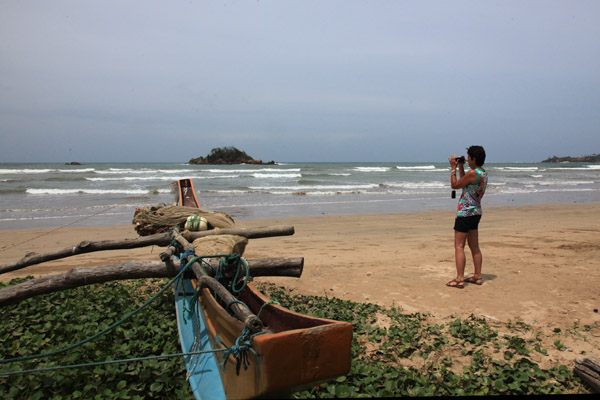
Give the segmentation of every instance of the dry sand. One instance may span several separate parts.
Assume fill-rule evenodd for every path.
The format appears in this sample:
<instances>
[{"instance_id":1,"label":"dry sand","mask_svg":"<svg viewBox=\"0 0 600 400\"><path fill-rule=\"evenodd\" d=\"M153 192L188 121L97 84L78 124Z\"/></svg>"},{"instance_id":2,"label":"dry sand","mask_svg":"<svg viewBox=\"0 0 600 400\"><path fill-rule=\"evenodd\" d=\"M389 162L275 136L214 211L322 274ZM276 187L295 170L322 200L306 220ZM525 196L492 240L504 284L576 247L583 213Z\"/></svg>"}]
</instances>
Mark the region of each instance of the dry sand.
<instances>
[{"instance_id":1,"label":"dry sand","mask_svg":"<svg viewBox=\"0 0 600 400\"><path fill-rule=\"evenodd\" d=\"M573 331L573 337L560 339L573 351L560 358L574 358L583 353L600 358L600 315L593 310L600 308L600 203L487 208L480 226L480 244L483 254L483 286L467 284L464 290L445 287L445 282L455 277L453 242L453 212L437 211L409 214L326 216L310 218L275 218L267 220L237 221L239 228L275 225L294 225L295 236L251 240L244 256L248 258L269 257L305 257L305 268L301 278L259 278L293 289L294 293L334 297L362 302L367 301L386 306L395 305L410 313L415 312L432 313L432 318L446 320L455 316L484 316L492 322L520 320L537 328L551 339L557 326L562 332ZM82 240L100 240L137 237L132 225L111 227L20 230L0 231L0 264L15 261L31 251L43 252L72 246ZM64 271L76 266L89 266L107 264L127 259L157 260L161 248L152 248L85 254L1 275L0 279L6 281L18 276L40 276ZM595 329L582 335L570 328L576 325L593 325ZM467 248L467 276L472 273L472 262Z\"/></svg>"}]
</instances>

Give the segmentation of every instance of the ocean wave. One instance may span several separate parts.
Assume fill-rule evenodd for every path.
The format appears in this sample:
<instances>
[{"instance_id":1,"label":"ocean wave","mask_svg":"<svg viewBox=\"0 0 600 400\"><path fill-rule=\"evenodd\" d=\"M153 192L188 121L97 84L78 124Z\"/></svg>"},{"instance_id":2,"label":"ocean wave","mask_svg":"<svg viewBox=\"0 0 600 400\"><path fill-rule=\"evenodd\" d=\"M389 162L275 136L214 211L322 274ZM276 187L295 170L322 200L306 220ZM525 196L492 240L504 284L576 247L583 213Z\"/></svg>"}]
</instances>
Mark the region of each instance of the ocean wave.
<instances>
[{"instance_id":1,"label":"ocean wave","mask_svg":"<svg viewBox=\"0 0 600 400\"><path fill-rule=\"evenodd\" d=\"M82 194L92 194L99 195L108 194L113 195L115 194L130 195L163 194L167 193L171 193L171 189L69 189L47 188L40 189L32 188L26 189L26 193L34 195L59 195Z\"/></svg>"},{"instance_id":2,"label":"ocean wave","mask_svg":"<svg viewBox=\"0 0 600 400\"><path fill-rule=\"evenodd\" d=\"M600 165L586 165L588 166L572 167L556 167L548 168L549 170L560 171L577 171L575 170L584 171L589 171L600 170Z\"/></svg>"},{"instance_id":3,"label":"ocean wave","mask_svg":"<svg viewBox=\"0 0 600 400\"><path fill-rule=\"evenodd\" d=\"M496 167L494 168L498 170L517 171L538 171L539 169L539 167Z\"/></svg>"},{"instance_id":4,"label":"ocean wave","mask_svg":"<svg viewBox=\"0 0 600 400\"><path fill-rule=\"evenodd\" d=\"M363 172L386 172L391 170L391 168L389 167L354 167L353 169L354 171Z\"/></svg>"},{"instance_id":5,"label":"ocean wave","mask_svg":"<svg viewBox=\"0 0 600 400\"><path fill-rule=\"evenodd\" d=\"M327 190L364 190L377 188L380 186L377 184L359 184L355 185L308 185L286 186L252 186L248 189L257 190L275 190L298 191Z\"/></svg>"},{"instance_id":6,"label":"ocean wave","mask_svg":"<svg viewBox=\"0 0 600 400\"><path fill-rule=\"evenodd\" d=\"M291 168L287 169L283 168L271 168L249 169L227 169L205 169L195 170L195 172L223 173L239 173L252 174L262 172L301 172L301 168Z\"/></svg>"},{"instance_id":7,"label":"ocean wave","mask_svg":"<svg viewBox=\"0 0 600 400\"><path fill-rule=\"evenodd\" d=\"M437 169L435 165L428 165L424 166L396 166L396 169L400 170L413 171L447 171L450 169L448 168L438 168Z\"/></svg>"},{"instance_id":8,"label":"ocean wave","mask_svg":"<svg viewBox=\"0 0 600 400\"><path fill-rule=\"evenodd\" d=\"M116 175L137 174L146 175L153 174L151 175L162 174L196 174L201 171L194 169L148 169L144 168L140 169L124 168L110 168L105 170L94 170L94 174L105 175Z\"/></svg>"},{"instance_id":9,"label":"ocean wave","mask_svg":"<svg viewBox=\"0 0 600 400\"><path fill-rule=\"evenodd\" d=\"M5 175L16 174L34 174L55 173L87 173L95 171L95 168L75 169L32 169L26 168L24 169L0 169L0 175L7 174Z\"/></svg>"},{"instance_id":10,"label":"ocean wave","mask_svg":"<svg viewBox=\"0 0 600 400\"><path fill-rule=\"evenodd\" d=\"M337 195L358 194L365 193L364 191L356 190L337 190L335 191L307 191L285 192L276 192L278 191L271 192L271 194L280 195L307 196L332 196Z\"/></svg>"},{"instance_id":11,"label":"ocean wave","mask_svg":"<svg viewBox=\"0 0 600 400\"><path fill-rule=\"evenodd\" d=\"M55 220L66 220L78 218L83 218L95 216L96 215L82 214L75 214L71 215L50 215L28 216L21 216L4 218L0 218L0 222L19 222L32 221ZM105 212L101 215L105 217L107 216L126 215L131 214L128 212L116 212Z\"/></svg>"},{"instance_id":12,"label":"ocean wave","mask_svg":"<svg viewBox=\"0 0 600 400\"><path fill-rule=\"evenodd\" d=\"M252 173L251 176L255 178L298 178L302 177L302 175L298 173L297 174L277 173L279 174L269 173Z\"/></svg>"},{"instance_id":13,"label":"ocean wave","mask_svg":"<svg viewBox=\"0 0 600 400\"><path fill-rule=\"evenodd\" d=\"M387 183L381 184L382 187L401 188L415 189L430 188L445 188L449 187L449 184L441 182L393 182L391 183Z\"/></svg>"},{"instance_id":14,"label":"ocean wave","mask_svg":"<svg viewBox=\"0 0 600 400\"><path fill-rule=\"evenodd\" d=\"M189 178L197 180L216 179L225 179L238 178L240 175L230 175L208 176L193 176L188 175L184 176L148 176L144 177L136 176L103 177L88 177L84 179L86 180L96 182L107 182L114 181L112 182L125 181L133 182L138 181L176 181L182 179Z\"/></svg>"},{"instance_id":15,"label":"ocean wave","mask_svg":"<svg viewBox=\"0 0 600 400\"><path fill-rule=\"evenodd\" d=\"M533 185L527 185L529 186L519 188L513 187L508 187L505 189L495 191L495 193L500 194L521 194L544 193L567 193L588 192L592 192L599 191L600 189L596 188L540 188Z\"/></svg>"},{"instance_id":16,"label":"ocean wave","mask_svg":"<svg viewBox=\"0 0 600 400\"><path fill-rule=\"evenodd\" d=\"M593 181L588 181L562 180L557 180L553 181L548 181L540 182L536 181L535 183L538 185L543 186L570 186L587 185L596 183Z\"/></svg>"}]
</instances>

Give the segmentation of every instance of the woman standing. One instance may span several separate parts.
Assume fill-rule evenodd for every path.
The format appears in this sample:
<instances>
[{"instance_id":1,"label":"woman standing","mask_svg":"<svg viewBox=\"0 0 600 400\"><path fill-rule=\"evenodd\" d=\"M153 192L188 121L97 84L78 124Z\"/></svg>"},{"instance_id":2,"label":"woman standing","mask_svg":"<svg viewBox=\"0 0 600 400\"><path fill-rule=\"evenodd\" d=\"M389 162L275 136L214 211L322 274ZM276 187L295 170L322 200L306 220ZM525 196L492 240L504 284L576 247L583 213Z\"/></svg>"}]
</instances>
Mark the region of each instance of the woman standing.
<instances>
[{"instance_id":1,"label":"woman standing","mask_svg":"<svg viewBox=\"0 0 600 400\"><path fill-rule=\"evenodd\" d=\"M453 154L449 159L451 170L451 189L463 189L458 205L458 209L454 227L455 233L454 239L455 261L457 273L456 278L446 283L447 286L463 289L466 282L482 285L482 254L479 247L478 234L478 226L482 215L481 200L487 187L488 175L483 167L486 157L485 150L480 146L472 146L467 149L468 157L466 161L471 169L466 174L464 168L465 160L464 156L458 158ZM467 242L473 258L474 268L474 275L465 280L464 275L466 260L464 249ZM455 175L458 169L459 178Z\"/></svg>"}]
</instances>

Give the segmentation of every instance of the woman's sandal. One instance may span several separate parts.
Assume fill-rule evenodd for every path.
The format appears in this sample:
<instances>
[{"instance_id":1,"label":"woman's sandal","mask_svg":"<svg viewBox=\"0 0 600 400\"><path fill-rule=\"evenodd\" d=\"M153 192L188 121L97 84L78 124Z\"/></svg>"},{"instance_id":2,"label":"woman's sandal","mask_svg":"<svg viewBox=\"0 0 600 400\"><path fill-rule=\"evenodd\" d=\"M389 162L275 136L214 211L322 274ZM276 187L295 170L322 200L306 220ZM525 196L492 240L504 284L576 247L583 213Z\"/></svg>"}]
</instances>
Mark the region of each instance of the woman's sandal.
<instances>
[{"instance_id":1,"label":"woman's sandal","mask_svg":"<svg viewBox=\"0 0 600 400\"><path fill-rule=\"evenodd\" d=\"M452 280L446 283L446 286L455 288L459 289L463 289L464 287L464 281L458 281L455 279Z\"/></svg>"},{"instance_id":2,"label":"woman's sandal","mask_svg":"<svg viewBox=\"0 0 600 400\"><path fill-rule=\"evenodd\" d=\"M472 283L478 285L482 285L483 281L482 282L482 278L476 278L473 276L467 278L463 281L470 283Z\"/></svg>"}]
</instances>

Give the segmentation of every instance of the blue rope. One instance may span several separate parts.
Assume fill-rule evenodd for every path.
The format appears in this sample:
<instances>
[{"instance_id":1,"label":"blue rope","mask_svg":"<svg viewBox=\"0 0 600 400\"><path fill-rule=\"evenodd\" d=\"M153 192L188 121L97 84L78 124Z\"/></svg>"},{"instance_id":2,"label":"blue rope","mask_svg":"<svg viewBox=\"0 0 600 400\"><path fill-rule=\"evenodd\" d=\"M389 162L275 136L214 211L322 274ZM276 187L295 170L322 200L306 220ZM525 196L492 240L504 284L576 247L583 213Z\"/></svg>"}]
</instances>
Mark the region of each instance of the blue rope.
<instances>
[{"instance_id":1,"label":"blue rope","mask_svg":"<svg viewBox=\"0 0 600 400\"><path fill-rule=\"evenodd\" d=\"M153 302L167 290L179 277L183 275L191 263L183 268L174 278L157 293L153 296L141 306L128 314L120 320L101 331L84 340L61 349L40 354L0 360L0 364L8 364L8 363L24 361L48 357L66 352L75 348L83 345L99 337L120 325L144 309Z\"/></svg>"},{"instance_id":2,"label":"blue rope","mask_svg":"<svg viewBox=\"0 0 600 400\"><path fill-rule=\"evenodd\" d=\"M225 268L232 270L236 267L236 272L229 288L231 292L235 294L239 294L246 286L249 279L249 268L246 261L238 254L232 254L221 259L217 268L215 275L215 279L224 284L223 280L224 274L223 272ZM245 276L242 282L240 287L236 287L236 283L239 281L240 273L243 266L245 269Z\"/></svg>"},{"instance_id":3,"label":"blue rope","mask_svg":"<svg viewBox=\"0 0 600 400\"><path fill-rule=\"evenodd\" d=\"M225 369L229 356L233 356L236 361L236 373L238 376L242 366L246 371L250 364L247 351L251 351L255 356L259 356L252 347L252 341L255 336L260 334L267 333L266 331L258 332L250 335L250 331L244 328L241 336L236 339L236 344L228 348L220 338L216 338L225 348L220 350L225 351L224 360L221 367ZM223 279L223 267L233 268L234 263L238 264L235 276L230 289L232 292L239 293L245 288L249 277L249 269L247 263L237 254L222 256L204 256L207 257L222 257L215 275L215 279ZM188 318L190 318L197 307L198 299L202 290L199 289L194 292L190 301L190 309L185 309L188 313ZM246 276L240 288L235 288L235 283L238 279L242 264L246 270ZM248 306L243 302L237 299L230 302L225 307L229 311L232 304L240 304L248 308ZM191 250L181 255L182 260L194 254ZM194 257L187 263L186 268L194 262L204 257Z\"/></svg>"},{"instance_id":4,"label":"blue rope","mask_svg":"<svg viewBox=\"0 0 600 400\"><path fill-rule=\"evenodd\" d=\"M178 353L141 357L126 359L104 361L69 365L25 370L6 372L1 372L0 377L22 374L56 371L57 370L72 369L77 368L98 366L115 364L120 363L143 361L159 359L164 359L183 356L198 355L208 353L224 352L228 350L226 347L221 349L216 349L185 353Z\"/></svg>"},{"instance_id":5,"label":"blue rope","mask_svg":"<svg viewBox=\"0 0 600 400\"><path fill-rule=\"evenodd\" d=\"M247 351L251 351L255 356L259 356L252 347L252 342L254 337L261 334L268 333L265 331L258 332L250 335L250 331L245 328L244 329L241 336L236 339L236 344L227 349L224 355L224 360L222 366L224 371L230 355L236 359L236 375L239 375L240 369L242 366L246 371L250 364ZM221 341L222 344L225 344Z\"/></svg>"},{"instance_id":6,"label":"blue rope","mask_svg":"<svg viewBox=\"0 0 600 400\"><path fill-rule=\"evenodd\" d=\"M182 276L193 263L204 258L219 257L226 257L227 261L223 264L223 258L219 265L231 265L231 261L237 261L238 267L234 280L236 282L243 262L246 269L246 278L242 287L238 289L238 293L245 287L248 279L249 269L246 262L237 254L227 256L221 255L197 257L192 249L180 254L181 263L180 272L170 281L164 287L141 306L107 328L86 339L62 349L36 355L0 360L0 364L5 364L43 358L66 352L94 340L125 322L153 302L178 280L181 282L182 291L184 294ZM246 371L250 364L247 353L249 351L258 356L252 346L254 336L268 332L264 331L251 334L245 327L241 336L237 338L234 346L227 348L195 352L142 357L129 359L114 360L82 364L78 364L0 373L0 377L26 373L45 372L64 369L95 366L137 361L192 355L214 352L226 352L222 365L224 369L230 355L236 359L236 372L237 376L242 366ZM200 290L196 290L190 303L192 309L196 308ZM227 305L228 311L230 306L236 303L247 305L239 300L234 300ZM174 239L171 244L176 247L178 243ZM186 309L190 313L194 311ZM183 323L187 323L185 317ZM187 261L190 256L194 257ZM223 343L219 338L219 342Z\"/></svg>"}]
</instances>

